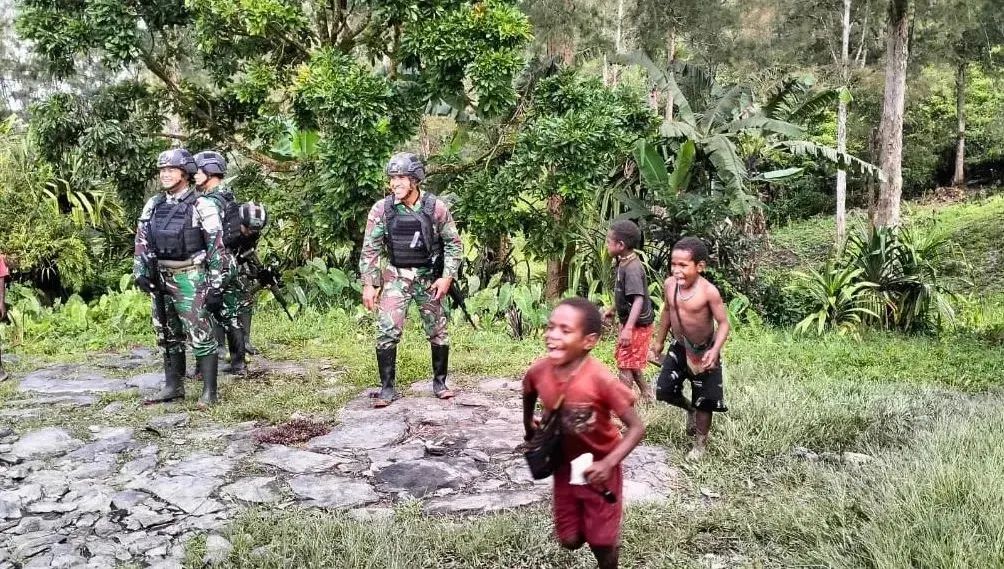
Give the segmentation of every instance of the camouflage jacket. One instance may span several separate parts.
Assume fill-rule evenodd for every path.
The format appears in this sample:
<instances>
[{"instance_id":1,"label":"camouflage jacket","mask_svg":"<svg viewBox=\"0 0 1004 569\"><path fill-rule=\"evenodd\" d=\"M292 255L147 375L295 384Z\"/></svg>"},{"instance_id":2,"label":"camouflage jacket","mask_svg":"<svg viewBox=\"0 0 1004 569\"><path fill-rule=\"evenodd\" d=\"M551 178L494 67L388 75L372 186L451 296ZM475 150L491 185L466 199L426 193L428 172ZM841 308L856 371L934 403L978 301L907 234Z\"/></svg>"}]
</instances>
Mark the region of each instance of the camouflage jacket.
<instances>
[{"instance_id":1,"label":"camouflage jacket","mask_svg":"<svg viewBox=\"0 0 1004 569\"><path fill-rule=\"evenodd\" d=\"M192 227L201 227L206 245L206 250L195 255L192 259L195 263L204 265L207 270L207 279L212 288L222 288L223 274L230 270L226 264L228 260L222 240L222 225L218 207L215 201L205 197L196 198L192 219ZM149 242L149 223L155 207L160 200L169 205L177 203L189 195L195 189L189 188L177 194L151 197L145 204L138 222L134 248L134 260L133 275L135 279L140 276L151 277L150 270L152 262L156 260L156 252L151 249Z\"/></svg>"},{"instance_id":2,"label":"camouflage jacket","mask_svg":"<svg viewBox=\"0 0 1004 569\"><path fill-rule=\"evenodd\" d=\"M360 273L363 284L380 287L386 278L395 278L401 270L386 264L385 238L386 230L384 219L384 198L373 205L368 215L360 260ZM443 242L444 256L443 277L457 278L463 250L462 241L451 214L445 202L437 197L434 212L433 221ZM432 268L408 269L420 276L432 276ZM416 212L421 212L423 191L410 210ZM395 207L398 212L404 213L408 211L408 206L395 199Z\"/></svg>"}]
</instances>

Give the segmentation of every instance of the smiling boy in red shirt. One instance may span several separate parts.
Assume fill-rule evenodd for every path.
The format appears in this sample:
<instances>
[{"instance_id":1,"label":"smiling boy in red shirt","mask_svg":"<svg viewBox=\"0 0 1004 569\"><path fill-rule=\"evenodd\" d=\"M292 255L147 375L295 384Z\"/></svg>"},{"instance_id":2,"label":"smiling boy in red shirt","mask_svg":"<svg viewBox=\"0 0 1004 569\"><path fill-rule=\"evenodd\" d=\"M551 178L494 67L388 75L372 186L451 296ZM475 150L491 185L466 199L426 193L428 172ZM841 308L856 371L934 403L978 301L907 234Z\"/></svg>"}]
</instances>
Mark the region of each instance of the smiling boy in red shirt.
<instances>
[{"instance_id":1,"label":"smiling boy in red shirt","mask_svg":"<svg viewBox=\"0 0 1004 569\"><path fill-rule=\"evenodd\" d=\"M595 305L582 298L570 298L559 303L550 316L545 337L547 355L532 365L523 379L523 407L524 427L529 437L534 428L534 410L539 397L546 412L555 408L564 393L564 401L560 409L561 447L564 457L553 476L554 488L553 510L556 533L563 548L577 549L587 542L597 560L599 569L617 568L623 506L621 462L643 438L645 427L633 407L635 397L631 389L612 375L600 361L589 354L599 340L603 318ZM570 461L585 453L591 453L595 460L585 471L586 485L572 485ZM611 419L613 413L628 427L623 438ZM613 495L613 504L604 499L603 492Z\"/></svg>"}]
</instances>

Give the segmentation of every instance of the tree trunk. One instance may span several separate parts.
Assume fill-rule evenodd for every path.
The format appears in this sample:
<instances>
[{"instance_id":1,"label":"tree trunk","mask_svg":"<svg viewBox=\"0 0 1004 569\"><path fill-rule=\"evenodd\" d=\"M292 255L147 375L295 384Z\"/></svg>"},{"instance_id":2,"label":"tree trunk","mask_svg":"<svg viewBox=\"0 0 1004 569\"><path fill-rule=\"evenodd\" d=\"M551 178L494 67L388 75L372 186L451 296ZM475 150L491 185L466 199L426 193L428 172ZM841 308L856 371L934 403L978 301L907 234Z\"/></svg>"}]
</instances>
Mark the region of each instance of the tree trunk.
<instances>
[{"instance_id":1,"label":"tree trunk","mask_svg":"<svg viewBox=\"0 0 1004 569\"><path fill-rule=\"evenodd\" d=\"M952 186L959 188L965 187L966 181L964 169L965 157L965 139L966 123L965 110L967 63L965 60L959 60L956 72L956 99L957 121L957 144L955 160L955 167Z\"/></svg>"},{"instance_id":2,"label":"tree trunk","mask_svg":"<svg viewBox=\"0 0 1004 569\"><path fill-rule=\"evenodd\" d=\"M842 46L840 68L844 85L838 103L837 128L837 150L842 153L846 152L847 126L847 98L846 93L848 80L851 0L844 0L844 8L842 22ZM835 248L837 252L842 251L846 240L846 187L847 183L846 170L842 168L837 170L836 191L836 237Z\"/></svg>"},{"instance_id":3,"label":"tree trunk","mask_svg":"<svg viewBox=\"0 0 1004 569\"><path fill-rule=\"evenodd\" d=\"M676 48L676 36L675 27L671 27L667 39L667 73L672 77L674 73L673 65L674 67ZM674 97L672 92L667 91L667 96L665 104L665 121L673 121L674 106L675 102Z\"/></svg>"},{"instance_id":4,"label":"tree trunk","mask_svg":"<svg viewBox=\"0 0 1004 569\"><path fill-rule=\"evenodd\" d=\"M876 227L891 227L899 225L902 188L902 140L910 25L912 6L911 0L890 0L889 13L884 94L881 122L879 128L879 145L880 167L884 177L880 187L874 222Z\"/></svg>"},{"instance_id":5,"label":"tree trunk","mask_svg":"<svg viewBox=\"0 0 1004 569\"><path fill-rule=\"evenodd\" d=\"M558 256L547 260L547 277L545 289L545 298L549 300L556 300L567 290L568 284L569 265L574 254L574 245L568 244ZM548 212L556 226L560 224L563 214L563 201L561 196L553 195L548 198L547 206Z\"/></svg>"}]
</instances>

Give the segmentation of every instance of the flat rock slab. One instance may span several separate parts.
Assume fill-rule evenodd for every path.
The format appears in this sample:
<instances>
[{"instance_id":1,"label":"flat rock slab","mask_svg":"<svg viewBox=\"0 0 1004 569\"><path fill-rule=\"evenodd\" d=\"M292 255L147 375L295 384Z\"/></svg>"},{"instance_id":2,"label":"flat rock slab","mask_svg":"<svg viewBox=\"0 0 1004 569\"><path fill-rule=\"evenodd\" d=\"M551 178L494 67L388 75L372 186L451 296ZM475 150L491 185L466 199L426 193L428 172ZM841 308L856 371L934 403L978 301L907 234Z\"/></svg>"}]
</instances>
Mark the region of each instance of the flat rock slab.
<instances>
[{"instance_id":1,"label":"flat rock slab","mask_svg":"<svg viewBox=\"0 0 1004 569\"><path fill-rule=\"evenodd\" d=\"M201 477L222 477L229 473L234 467L234 461L221 456L210 455L206 454L198 454L189 457L176 464L172 465L167 469L169 474L176 476L183 475Z\"/></svg>"},{"instance_id":2,"label":"flat rock slab","mask_svg":"<svg viewBox=\"0 0 1004 569\"><path fill-rule=\"evenodd\" d=\"M678 468L669 466L667 452L663 448L647 445L638 445L623 462L624 476L624 496L626 504L639 503L654 503L665 502L678 488L685 476Z\"/></svg>"},{"instance_id":3,"label":"flat rock slab","mask_svg":"<svg viewBox=\"0 0 1004 569\"><path fill-rule=\"evenodd\" d=\"M309 369L301 363L293 361L274 361L258 357L254 359L254 365L253 369L257 372L263 372L272 375L280 375L304 378L309 374Z\"/></svg>"},{"instance_id":4,"label":"flat rock slab","mask_svg":"<svg viewBox=\"0 0 1004 569\"><path fill-rule=\"evenodd\" d=\"M296 495L304 500L309 500L308 504L325 508L342 508L359 506L369 504L377 501L381 498L368 483L343 477L326 475L300 475L289 480L289 486Z\"/></svg>"},{"instance_id":5,"label":"flat rock slab","mask_svg":"<svg viewBox=\"0 0 1004 569\"><path fill-rule=\"evenodd\" d=\"M101 429L95 434L94 441L68 454L69 458L89 460L100 454L118 454L130 448L134 445L134 429L126 427L119 428L107 428Z\"/></svg>"},{"instance_id":6,"label":"flat rock slab","mask_svg":"<svg viewBox=\"0 0 1004 569\"><path fill-rule=\"evenodd\" d=\"M277 481L276 477L256 477L239 480L239 481L221 488L221 493L245 502L254 503L269 503L278 501L280 498Z\"/></svg>"},{"instance_id":7,"label":"flat rock slab","mask_svg":"<svg viewBox=\"0 0 1004 569\"><path fill-rule=\"evenodd\" d=\"M190 416L186 413L178 413L176 414L168 414L153 418L148 421L147 427L156 432L163 432L181 426L187 425Z\"/></svg>"},{"instance_id":8,"label":"flat rock slab","mask_svg":"<svg viewBox=\"0 0 1004 569\"><path fill-rule=\"evenodd\" d=\"M381 490L393 492L406 492L413 497L423 497L444 488L458 489L481 474L474 460L467 457L445 458L420 459L393 463L377 471L374 477Z\"/></svg>"},{"instance_id":9,"label":"flat rock slab","mask_svg":"<svg viewBox=\"0 0 1004 569\"><path fill-rule=\"evenodd\" d=\"M20 389L24 391L60 395L79 395L122 391L128 388L124 380L108 378L96 370L84 368L72 365L58 365L32 372L23 378L20 383Z\"/></svg>"},{"instance_id":10,"label":"flat rock slab","mask_svg":"<svg viewBox=\"0 0 1004 569\"><path fill-rule=\"evenodd\" d=\"M464 430L462 434L467 440L466 448L477 449L492 454L504 452L513 452L517 446L523 443L523 432L522 428L501 420L499 424L489 424L474 426Z\"/></svg>"},{"instance_id":11,"label":"flat rock slab","mask_svg":"<svg viewBox=\"0 0 1004 569\"><path fill-rule=\"evenodd\" d=\"M150 392L157 391L165 384L165 377L163 372L152 372L133 376L126 380L126 385L136 388L143 392Z\"/></svg>"},{"instance_id":12,"label":"flat rock slab","mask_svg":"<svg viewBox=\"0 0 1004 569\"><path fill-rule=\"evenodd\" d=\"M155 363L156 355L154 351L147 348L137 348L132 350L127 354L110 354L99 363L97 365L104 368L113 369L133 369Z\"/></svg>"},{"instance_id":13,"label":"flat rock slab","mask_svg":"<svg viewBox=\"0 0 1004 569\"><path fill-rule=\"evenodd\" d=\"M173 477L162 477L151 480L143 485L146 489L162 500L181 509L190 514L197 513L208 513L222 509L222 505L209 498L213 491L223 483L220 479L191 476L175 476Z\"/></svg>"},{"instance_id":14,"label":"flat rock slab","mask_svg":"<svg viewBox=\"0 0 1004 569\"><path fill-rule=\"evenodd\" d=\"M300 474L324 472L344 462L350 462L347 458L307 451L281 445L273 445L256 455L255 460L259 463L274 466L287 472Z\"/></svg>"},{"instance_id":15,"label":"flat rock slab","mask_svg":"<svg viewBox=\"0 0 1004 569\"><path fill-rule=\"evenodd\" d=\"M7 404L12 406L31 405L45 405L75 407L85 407L93 405L97 402L97 397L88 395L56 395L45 397L34 397L30 399L25 399L8 401Z\"/></svg>"},{"instance_id":16,"label":"flat rock slab","mask_svg":"<svg viewBox=\"0 0 1004 569\"><path fill-rule=\"evenodd\" d=\"M11 451L13 455L26 459L36 457L60 455L78 448L84 444L79 440L74 438L67 432L61 428L50 427L27 433L21 436L19 440L13 444Z\"/></svg>"},{"instance_id":17,"label":"flat rock slab","mask_svg":"<svg viewBox=\"0 0 1004 569\"><path fill-rule=\"evenodd\" d=\"M510 378L490 378L481 381L479 384L479 390L486 393L499 393L503 394L512 393L519 393L522 389L522 381Z\"/></svg>"},{"instance_id":18,"label":"flat rock slab","mask_svg":"<svg viewBox=\"0 0 1004 569\"><path fill-rule=\"evenodd\" d=\"M370 450L385 447L402 439L407 432L407 424L402 418L390 416L380 420L362 423L349 423L340 425L327 435L320 436L309 440L306 446L309 450Z\"/></svg>"},{"instance_id":19,"label":"flat rock slab","mask_svg":"<svg viewBox=\"0 0 1004 569\"><path fill-rule=\"evenodd\" d=\"M449 496L433 499L426 502L423 509L428 513L488 513L530 505L546 500L548 496L547 492L522 490L510 492L500 491L482 494Z\"/></svg>"}]
</instances>

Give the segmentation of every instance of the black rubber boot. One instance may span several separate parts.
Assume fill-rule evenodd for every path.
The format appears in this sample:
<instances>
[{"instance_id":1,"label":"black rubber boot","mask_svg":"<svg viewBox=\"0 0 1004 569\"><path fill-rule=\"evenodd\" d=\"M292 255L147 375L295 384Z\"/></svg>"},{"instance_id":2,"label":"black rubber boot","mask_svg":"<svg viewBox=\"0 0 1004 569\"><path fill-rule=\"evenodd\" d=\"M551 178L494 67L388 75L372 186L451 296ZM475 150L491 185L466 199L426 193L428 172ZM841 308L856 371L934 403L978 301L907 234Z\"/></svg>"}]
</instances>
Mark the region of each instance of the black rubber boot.
<instances>
[{"instance_id":1,"label":"black rubber boot","mask_svg":"<svg viewBox=\"0 0 1004 569\"><path fill-rule=\"evenodd\" d=\"M227 330L227 339L229 347L230 363L222 368L222 370L232 375L246 375L246 363L243 333L239 328L232 328Z\"/></svg>"},{"instance_id":2,"label":"black rubber boot","mask_svg":"<svg viewBox=\"0 0 1004 569\"><path fill-rule=\"evenodd\" d=\"M446 382L448 372L449 350L449 345L431 345L431 354L433 373L433 392L436 397L443 399L453 397L453 392L447 387Z\"/></svg>"},{"instance_id":3,"label":"black rubber boot","mask_svg":"<svg viewBox=\"0 0 1004 569\"><path fill-rule=\"evenodd\" d=\"M163 389L155 395L145 400L144 403L149 404L166 403L172 401L183 399L185 395L183 376L185 372L185 352L164 354L165 385Z\"/></svg>"},{"instance_id":4,"label":"black rubber boot","mask_svg":"<svg viewBox=\"0 0 1004 569\"><path fill-rule=\"evenodd\" d=\"M245 353L251 355L257 355L258 353L257 349L251 344L251 334L252 312L246 312L240 314L238 318L243 337L244 347Z\"/></svg>"},{"instance_id":5,"label":"black rubber boot","mask_svg":"<svg viewBox=\"0 0 1004 569\"><path fill-rule=\"evenodd\" d=\"M226 359L227 355L227 337L226 328L220 323L214 321L213 328L213 332L216 338L218 346L217 350L217 354L220 359Z\"/></svg>"},{"instance_id":6,"label":"black rubber boot","mask_svg":"<svg viewBox=\"0 0 1004 569\"><path fill-rule=\"evenodd\" d=\"M200 407L208 407L216 404L218 400L217 386L218 368L219 360L214 354L209 356L201 357L197 359L197 365L203 379L203 391L198 403Z\"/></svg>"},{"instance_id":7,"label":"black rubber boot","mask_svg":"<svg viewBox=\"0 0 1004 569\"><path fill-rule=\"evenodd\" d=\"M393 347L376 350L378 368L381 384L381 389L379 394L374 403L374 407L384 407L390 404L398 395L395 389L396 363L396 359L397 347Z\"/></svg>"}]
</instances>

